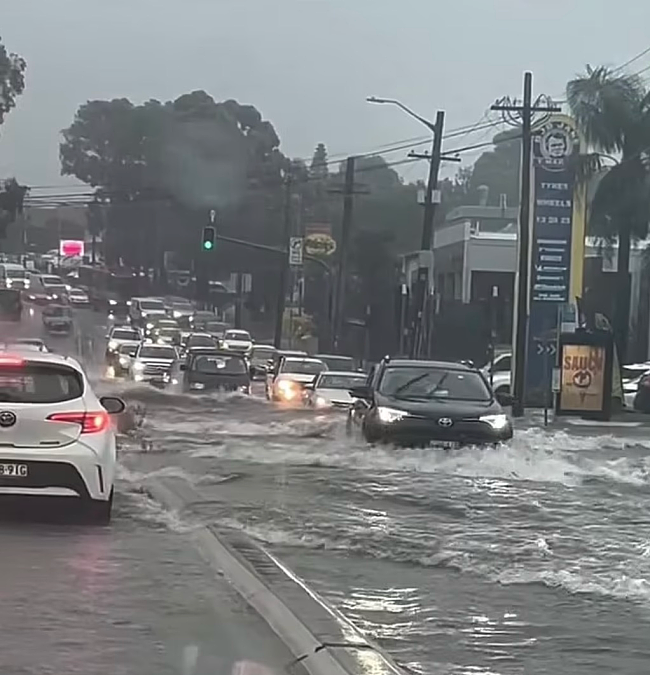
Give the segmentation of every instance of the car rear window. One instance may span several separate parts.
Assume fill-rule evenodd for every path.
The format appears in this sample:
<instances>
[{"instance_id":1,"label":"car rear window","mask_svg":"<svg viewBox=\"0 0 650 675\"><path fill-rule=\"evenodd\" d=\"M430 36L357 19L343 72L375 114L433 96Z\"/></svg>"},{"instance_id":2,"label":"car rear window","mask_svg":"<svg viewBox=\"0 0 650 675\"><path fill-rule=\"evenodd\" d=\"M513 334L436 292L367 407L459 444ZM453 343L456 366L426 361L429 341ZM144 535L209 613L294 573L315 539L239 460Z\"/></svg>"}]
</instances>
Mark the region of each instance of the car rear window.
<instances>
[{"instance_id":1,"label":"car rear window","mask_svg":"<svg viewBox=\"0 0 650 675\"><path fill-rule=\"evenodd\" d=\"M132 340L139 340L139 335L136 331L130 330L114 330L111 336L113 339Z\"/></svg>"},{"instance_id":2,"label":"car rear window","mask_svg":"<svg viewBox=\"0 0 650 675\"><path fill-rule=\"evenodd\" d=\"M209 374L237 375L246 373L248 369L244 360L240 358L217 355L202 355L196 357L193 362L192 369L198 372Z\"/></svg>"},{"instance_id":3,"label":"car rear window","mask_svg":"<svg viewBox=\"0 0 650 675\"><path fill-rule=\"evenodd\" d=\"M56 403L76 399L82 396L84 391L83 377L74 369L56 364L43 364L27 362L21 365L0 366L0 402L31 403Z\"/></svg>"}]
</instances>

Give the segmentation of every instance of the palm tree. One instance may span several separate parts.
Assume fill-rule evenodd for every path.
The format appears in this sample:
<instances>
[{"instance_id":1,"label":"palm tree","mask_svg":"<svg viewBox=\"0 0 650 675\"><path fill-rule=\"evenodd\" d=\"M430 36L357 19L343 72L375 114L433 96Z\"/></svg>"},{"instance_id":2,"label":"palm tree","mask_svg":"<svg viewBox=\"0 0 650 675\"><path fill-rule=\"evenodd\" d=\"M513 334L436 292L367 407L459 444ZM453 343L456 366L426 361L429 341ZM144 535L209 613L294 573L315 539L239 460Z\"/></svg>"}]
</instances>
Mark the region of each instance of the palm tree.
<instances>
[{"instance_id":1,"label":"palm tree","mask_svg":"<svg viewBox=\"0 0 650 675\"><path fill-rule=\"evenodd\" d=\"M626 353L630 306L630 252L632 241L647 236L650 211L650 181L647 168L650 151L650 94L638 77L602 67L595 68L587 67L586 74L569 82L567 86L568 105L592 153L583 158L583 170L597 181L588 215L588 232L610 244L618 239L617 294L616 309L613 324L619 355L623 363ZM614 164L606 167L602 160L615 154Z\"/></svg>"}]
</instances>

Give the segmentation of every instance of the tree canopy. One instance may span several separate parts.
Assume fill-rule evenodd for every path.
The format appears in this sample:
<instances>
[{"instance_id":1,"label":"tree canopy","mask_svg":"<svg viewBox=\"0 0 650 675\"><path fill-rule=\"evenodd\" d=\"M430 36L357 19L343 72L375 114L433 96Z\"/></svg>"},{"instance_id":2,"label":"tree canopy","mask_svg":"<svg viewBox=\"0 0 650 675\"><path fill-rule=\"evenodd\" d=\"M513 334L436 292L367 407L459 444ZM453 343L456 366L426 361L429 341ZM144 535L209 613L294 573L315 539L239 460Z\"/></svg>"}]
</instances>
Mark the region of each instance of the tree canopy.
<instances>
[{"instance_id":1,"label":"tree canopy","mask_svg":"<svg viewBox=\"0 0 650 675\"><path fill-rule=\"evenodd\" d=\"M23 93L25 85L24 75L26 67L26 61L21 57L16 54L8 52L0 38L0 123L1 125L7 113L15 107L17 97Z\"/></svg>"}]
</instances>

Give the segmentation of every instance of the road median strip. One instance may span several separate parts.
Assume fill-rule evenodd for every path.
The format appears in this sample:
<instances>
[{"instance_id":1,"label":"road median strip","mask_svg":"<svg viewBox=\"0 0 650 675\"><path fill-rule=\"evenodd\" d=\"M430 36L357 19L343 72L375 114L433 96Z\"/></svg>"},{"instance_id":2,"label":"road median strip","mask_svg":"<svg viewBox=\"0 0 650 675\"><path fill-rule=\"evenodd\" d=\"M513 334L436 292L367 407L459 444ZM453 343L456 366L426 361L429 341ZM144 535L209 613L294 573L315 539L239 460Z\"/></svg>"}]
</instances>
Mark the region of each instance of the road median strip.
<instances>
[{"instance_id":1,"label":"road median strip","mask_svg":"<svg viewBox=\"0 0 650 675\"><path fill-rule=\"evenodd\" d=\"M285 668L289 673L298 663L311 675L359 675L368 670L370 658L375 675L399 675L403 672L378 647L368 640L340 613L325 602L278 559L242 533L236 533L234 546L214 526L204 525L192 530L189 535L200 553L213 568L224 577L249 605L253 607L295 657ZM201 502L201 496L184 480L155 478L147 481L146 486L152 497L168 508L179 513L192 505ZM287 582L296 588L296 592L304 593L306 601L313 603L307 612L317 630L306 625L304 618L299 618L286 601L270 586L287 587ZM262 575L269 577L276 575L278 584L269 583ZM259 571L266 567L264 574Z\"/></svg>"}]
</instances>

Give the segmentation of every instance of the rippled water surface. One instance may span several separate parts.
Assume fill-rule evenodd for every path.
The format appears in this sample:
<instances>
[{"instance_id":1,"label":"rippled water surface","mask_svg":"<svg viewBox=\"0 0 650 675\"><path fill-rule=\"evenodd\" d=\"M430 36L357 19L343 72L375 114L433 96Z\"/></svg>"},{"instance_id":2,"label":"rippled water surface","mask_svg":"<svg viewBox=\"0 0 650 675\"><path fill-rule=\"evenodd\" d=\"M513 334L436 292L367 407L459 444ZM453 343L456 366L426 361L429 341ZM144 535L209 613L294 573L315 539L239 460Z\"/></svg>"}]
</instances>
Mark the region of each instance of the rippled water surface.
<instances>
[{"instance_id":1,"label":"rippled water surface","mask_svg":"<svg viewBox=\"0 0 650 675\"><path fill-rule=\"evenodd\" d=\"M512 444L494 450L466 449L454 452L370 447L345 435L341 417L275 408L260 398L193 396L123 386L123 395L143 414L143 424L125 443L123 480L135 484L154 473L186 478L203 496L186 514L167 514L170 527L192 527L192 523L211 522L245 531L277 552L290 566L414 672L459 674L494 673L647 673L650 666L650 532L649 443L617 435L580 436L531 428L518 430Z\"/></svg>"}]
</instances>

